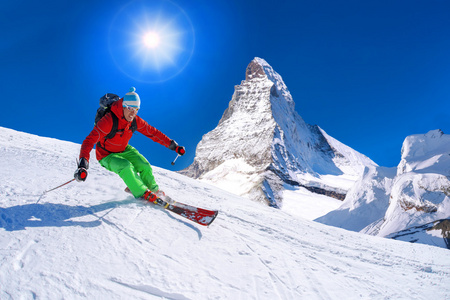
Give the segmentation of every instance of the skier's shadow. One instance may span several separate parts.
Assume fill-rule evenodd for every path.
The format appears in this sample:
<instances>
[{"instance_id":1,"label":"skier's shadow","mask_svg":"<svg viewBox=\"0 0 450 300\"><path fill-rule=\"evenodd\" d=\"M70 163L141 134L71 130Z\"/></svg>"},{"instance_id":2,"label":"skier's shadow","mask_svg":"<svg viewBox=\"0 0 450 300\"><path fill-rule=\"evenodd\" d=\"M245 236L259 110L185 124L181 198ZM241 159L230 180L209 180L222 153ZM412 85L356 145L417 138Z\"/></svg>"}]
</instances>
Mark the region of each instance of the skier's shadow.
<instances>
[{"instance_id":1,"label":"skier's shadow","mask_svg":"<svg viewBox=\"0 0 450 300\"><path fill-rule=\"evenodd\" d=\"M113 201L93 206L72 206L61 204L48 203L38 204L27 204L4 208L0 206L0 227L8 231L12 231L23 230L28 227L63 227L70 226L93 227L100 226L105 219L103 219L110 211L116 207L136 203L135 198L121 201ZM200 241L202 234L200 230L193 225L174 217L164 209L164 211L169 217L187 226L197 232ZM73 221L72 218L82 217L89 215L97 218L92 221ZM103 211L106 212L98 215L95 214Z\"/></svg>"},{"instance_id":2,"label":"skier's shadow","mask_svg":"<svg viewBox=\"0 0 450 300\"><path fill-rule=\"evenodd\" d=\"M118 206L125 205L135 202L131 200L125 200L123 201L114 201L88 207L82 206L72 206L61 204L46 203L42 204L27 204L4 208L0 207L0 228L3 228L8 231L24 230L27 227L61 227L70 226L93 227L99 226L101 223L101 216L94 215L96 213L117 207ZM71 221L72 218L87 216L87 215L91 215L97 218L95 221Z\"/></svg>"}]
</instances>

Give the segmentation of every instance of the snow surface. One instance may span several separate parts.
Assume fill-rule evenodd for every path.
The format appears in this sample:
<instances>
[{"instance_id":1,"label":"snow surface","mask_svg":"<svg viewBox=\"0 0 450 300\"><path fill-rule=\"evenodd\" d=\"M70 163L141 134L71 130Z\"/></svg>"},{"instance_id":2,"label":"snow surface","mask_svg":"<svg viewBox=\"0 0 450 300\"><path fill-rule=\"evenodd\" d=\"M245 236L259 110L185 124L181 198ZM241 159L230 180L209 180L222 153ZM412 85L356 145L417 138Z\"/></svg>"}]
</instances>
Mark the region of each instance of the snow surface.
<instances>
[{"instance_id":1,"label":"snow surface","mask_svg":"<svg viewBox=\"0 0 450 300\"><path fill-rule=\"evenodd\" d=\"M322 216L340 207L342 203L342 201L323 195L316 194L311 192L306 189L301 187L297 188L289 187L291 188L286 188L283 192L283 206L281 209L285 212L289 214L309 220L313 220Z\"/></svg>"},{"instance_id":2,"label":"snow surface","mask_svg":"<svg viewBox=\"0 0 450 300\"><path fill-rule=\"evenodd\" d=\"M134 199L123 191L124 185L118 176L105 170L93 159L86 183L73 182L42 197L43 192L72 178L80 145L23 133L0 127L0 154L2 161L0 172L0 299L258 299L450 299L450 250L365 235L321 224L248 200L207 184L161 168L153 167L160 186L174 199L202 207L220 210L219 216L209 228L198 225L171 213Z\"/></svg>"}]
</instances>

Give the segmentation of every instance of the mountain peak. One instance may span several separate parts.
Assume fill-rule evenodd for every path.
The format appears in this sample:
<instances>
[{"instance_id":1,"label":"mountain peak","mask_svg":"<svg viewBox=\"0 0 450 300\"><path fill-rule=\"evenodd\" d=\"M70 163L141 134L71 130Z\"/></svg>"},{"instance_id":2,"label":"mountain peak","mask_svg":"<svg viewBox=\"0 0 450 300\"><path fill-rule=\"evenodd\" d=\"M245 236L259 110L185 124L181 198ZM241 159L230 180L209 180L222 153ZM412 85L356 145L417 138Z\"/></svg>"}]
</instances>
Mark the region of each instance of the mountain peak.
<instances>
[{"instance_id":1,"label":"mountain peak","mask_svg":"<svg viewBox=\"0 0 450 300\"><path fill-rule=\"evenodd\" d=\"M367 164L374 164L371 160L333 139L317 126L307 125L295 110L295 104L291 95L281 76L263 59L255 57L246 68L246 79L236 86L234 94L217 127L205 135L197 146L194 163L180 173L204 180L241 195L279 207L283 199L282 192L286 184L308 188L326 195L337 195L342 198L348 188L337 185L332 178L344 175L347 179L359 175Z\"/></svg>"},{"instance_id":2,"label":"mountain peak","mask_svg":"<svg viewBox=\"0 0 450 300\"><path fill-rule=\"evenodd\" d=\"M269 64L263 59L256 57L248 64L246 71L246 81L249 81L255 78L260 78L268 75L265 72L264 67L268 67L271 68Z\"/></svg>"}]
</instances>

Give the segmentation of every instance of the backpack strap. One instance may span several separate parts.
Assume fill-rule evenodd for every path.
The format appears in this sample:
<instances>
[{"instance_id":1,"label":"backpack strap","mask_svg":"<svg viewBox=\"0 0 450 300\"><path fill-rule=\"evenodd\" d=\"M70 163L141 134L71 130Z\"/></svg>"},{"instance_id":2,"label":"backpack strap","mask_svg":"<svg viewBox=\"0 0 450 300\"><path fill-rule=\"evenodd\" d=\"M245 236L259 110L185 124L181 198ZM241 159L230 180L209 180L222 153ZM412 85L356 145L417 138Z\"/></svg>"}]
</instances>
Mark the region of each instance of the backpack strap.
<instances>
[{"instance_id":1,"label":"backpack strap","mask_svg":"<svg viewBox=\"0 0 450 300\"><path fill-rule=\"evenodd\" d=\"M110 112L111 117L113 122L111 130L105 137L103 141L103 144L105 144L106 140L109 139L113 138L116 134L118 130L118 118L114 113ZM101 148L106 151L110 153L113 153L101 145L100 141L98 142L97 142L96 146Z\"/></svg>"},{"instance_id":2,"label":"backpack strap","mask_svg":"<svg viewBox=\"0 0 450 300\"><path fill-rule=\"evenodd\" d=\"M133 133L137 130L137 125L136 118L134 118L131 124L130 128Z\"/></svg>"},{"instance_id":3,"label":"backpack strap","mask_svg":"<svg viewBox=\"0 0 450 300\"><path fill-rule=\"evenodd\" d=\"M115 114L111 112L111 115L113 123L111 130L105 137L104 141L107 141L105 140L113 138L116 134L118 130L118 122L119 122L118 118Z\"/></svg>"}]
</instances>

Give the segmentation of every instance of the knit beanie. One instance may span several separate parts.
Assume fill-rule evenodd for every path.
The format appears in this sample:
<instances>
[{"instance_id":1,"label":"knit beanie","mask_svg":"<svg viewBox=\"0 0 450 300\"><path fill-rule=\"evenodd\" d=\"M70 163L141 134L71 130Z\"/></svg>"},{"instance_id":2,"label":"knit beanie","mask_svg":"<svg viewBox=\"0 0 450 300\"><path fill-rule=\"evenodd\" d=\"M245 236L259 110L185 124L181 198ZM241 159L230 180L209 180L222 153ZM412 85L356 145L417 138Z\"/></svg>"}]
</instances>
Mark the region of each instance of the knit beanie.
<instances>
[{"instance_id":1,"label":"knit beanie","mask_svg":"<svg viewBox=\"0 0 450 300\"><path fill-rule=\"evenodd\" d=\"M131 87L129 90L129 92L125 94L125 95L123 98L123 105L127 105L125 106L140 108L140 99L139 95L135 92L135 87Z\"/></svg>"}]
</instances>

